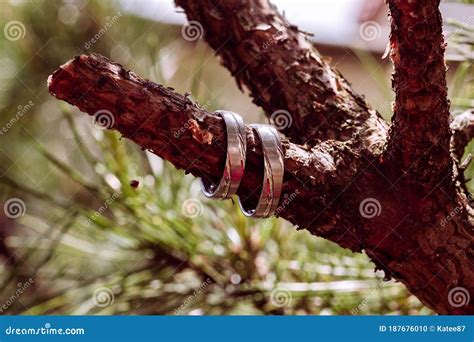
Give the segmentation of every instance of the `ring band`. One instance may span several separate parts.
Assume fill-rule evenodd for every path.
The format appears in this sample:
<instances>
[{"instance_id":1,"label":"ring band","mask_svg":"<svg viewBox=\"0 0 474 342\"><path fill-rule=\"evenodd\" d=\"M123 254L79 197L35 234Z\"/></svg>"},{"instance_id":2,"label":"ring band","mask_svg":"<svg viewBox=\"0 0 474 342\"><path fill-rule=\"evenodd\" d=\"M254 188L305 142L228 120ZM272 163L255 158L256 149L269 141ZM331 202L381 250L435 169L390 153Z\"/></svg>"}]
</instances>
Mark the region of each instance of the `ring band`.
<instances>
[{"instance_id":1,"label":"ring band","mask_svg":"<svg viewBox=\"0 0 474 342\"><path fill-rule=\"evenodd\" d=\"M245 169L246 151L246 140L245 127L242 119L238 114L228 111L216 111L215 113L223 118L226 126L227 144L227 150L225 166L221 179L218 185L206 180L201 179L201 189L205 196L211 198L219 198L223 199L230 198L236 193L241 181Z\"/></svg>"},{"instance_id":2,"label":"ring band","mask_svg":"<svg viewBox=\"0 0 474 342\"><path fill-rule=\"evenodd\" d=\"M250 125L256 132L260 138L262 145L262 149L264 160L264 175L262 189L256 208L252 209L245 208L244 204L239 198L239 204L244 215L251 217L268 217L272 215L278 206L281 194L283 181L284 169L283 155L281 143L276 129L269 125L254 124Z\"/></svg>"}]
</instances>

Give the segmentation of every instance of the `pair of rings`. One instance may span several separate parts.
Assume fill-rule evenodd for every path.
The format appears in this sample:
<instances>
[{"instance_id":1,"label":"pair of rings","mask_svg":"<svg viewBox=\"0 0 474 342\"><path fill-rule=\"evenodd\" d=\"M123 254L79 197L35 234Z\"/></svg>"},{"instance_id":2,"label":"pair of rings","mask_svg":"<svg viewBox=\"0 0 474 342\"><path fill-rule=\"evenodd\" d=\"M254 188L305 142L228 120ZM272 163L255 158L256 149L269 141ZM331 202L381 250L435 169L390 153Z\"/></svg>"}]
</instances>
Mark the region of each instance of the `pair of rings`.
<instances>
[{"instance_id":1,"label":"pair of rings","mask_svg":"<svg viewBox=\"0 0 474 342\"><path fill-rule=\"evenodd\" d=\"M258 202L255 208L249 208L239 197L239 204L242 211L247 217L268 217L272 215L277 208L281 194L282 188L284 169L283 154L278 132L272 126L259 124L249 125L258 135L262 143L262 149L264 161L264 173L262 189L259 198ZM218 185L206 180L201 179L202 190L206 197L225 199L230 198L236 193L242 179L244 173L246 158L246 139L245 126L242 119L238 114L228 111L216 111L215 113L223 118L226 126L227 140L227 152L225 165L223 173Z\"/></svg>"}]
</instances>

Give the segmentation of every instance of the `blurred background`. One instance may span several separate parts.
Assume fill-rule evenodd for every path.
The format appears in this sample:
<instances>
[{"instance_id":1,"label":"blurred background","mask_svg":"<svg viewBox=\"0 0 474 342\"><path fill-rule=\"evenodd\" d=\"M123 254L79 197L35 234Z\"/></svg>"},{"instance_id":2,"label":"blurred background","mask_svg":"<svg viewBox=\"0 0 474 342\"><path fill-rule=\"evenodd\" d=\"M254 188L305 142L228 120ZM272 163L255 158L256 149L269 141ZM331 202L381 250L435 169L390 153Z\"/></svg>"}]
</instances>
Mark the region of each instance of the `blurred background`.
<instances>
[{"instance_id":1,"label":"blurred background","mask_svg":"<svg viewBox=\"0 0 474 342\"><path fill-rule=\"evenodd\" d=\"M393 281L383 282L383 273L374 271L374 266L364 254L354 254L278 219L253 220L245 218L231 201L209 201L201 195L198 181L112 132L93 124L90 117L48 95L46 84L47 76L76 54L98 52L151 80L175 88L179 93L192 92L192 98L210 110L225 108L240 113L247 122L267 122L261 110L252 104L247 94L240 92L232 78L199 35L187 36L185 15L169 1L0 0L0 205L0 313L5 314L328 314L432 314L404 286ZM390 29L384 1L372 0L279 1L274 2L291 22L312 33L319 50L386 119L390 120L393 97L390 87L391 64L385 53ZM472 66L474 35L474 6L471 1L441 2L448 47L449 89L453 116L474 107L474 75ZM472 166L466 172L469 179L474 172Z\"/></svg>"}]
</instances>

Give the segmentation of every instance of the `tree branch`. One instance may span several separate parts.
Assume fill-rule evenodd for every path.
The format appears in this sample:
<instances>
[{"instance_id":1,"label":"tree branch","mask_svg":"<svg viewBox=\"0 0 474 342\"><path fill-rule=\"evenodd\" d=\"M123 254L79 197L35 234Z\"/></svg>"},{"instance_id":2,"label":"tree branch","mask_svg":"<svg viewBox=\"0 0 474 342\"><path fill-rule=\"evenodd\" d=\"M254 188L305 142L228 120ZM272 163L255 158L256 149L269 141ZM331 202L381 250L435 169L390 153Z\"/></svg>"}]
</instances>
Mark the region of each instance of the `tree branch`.
<instances>
[{"instance_id":1,"label":"tree branch","mask_svg":"<svg viewBox=\"0 0 474 342\"><path fill-rule=\"evenodd\" d=\"M358 140L360 147L376 152L384 145L387 129L387 125L377 112L370 109L364 99L353 91L347 81L335 70L330 67L328 60L323 58L311 43L306 40L307 35L288 23L268 1L252 0L212 1L176 0L177 5L183 7L189 20L197 21L203 26L205 39L222 59L223 63L236 79L239 86L244 85L249 89L255 103L263 108L268 116L278 110L286 110L292 115L292 125L282 131L294 142L312 145L321 140L333 139L343 141Z\"/></svg>"},{"instance_id":2,"label":"tree branch","mask_svg":"<svg viewBox=\"0 0 474 342\"><path fill-rule=\"evenodd\" d=\"M81 55L67 62L50 77L48 84L51 93L56 97L76 106L81 110L92 115L101 115L109 113L112 125L108 127L117 130L140 146L169 161L179 168L198 177L205 177L215 180L222 174L226 153L225 127L221 118L206 111L195 104L187 97L178 94L171 89L143 79L131 72L99 55L94 54L89 56ZM295 224L329 239L338 240L346 228L353 225L349 217L343 217L337 213L339 208L328 203L327 195L339 193L362 167L363 158L346 143L328 141L308 149L284 140L283 147L285 158L285 172L282 197L277 214ZM248 127L247 136L248 152L246 169L238 195L251 203L257 201L262 180L263 164L259 142ZM355 239L350 239L340 244L355 250L361 250L360 242ZM320 213L317 221L313 213L304 208L310 204L314 210ZM341 228L334 228L337 223Z\"/></svg>"},{"instance_id":3,"label":"tree branch","mask_svg":"<svg viewBox=\"0 0 474 342\"><path fill-rule=\"evenodd\" d=\"M450 138L449 117L449 102L447 98L446 69L444 58L445 45L442 32L442 18L438 8L439 0L416 1L404 0L389 0L391 19L391 33L390 37L391 57L394 64L394 71L392 81L393 88L396 94L392 127L387 151L388 159L399 166L393 169L398 173L396 177L403 175L408 179L424 186L430 191L432 186L448 175L451 168L451 159L449 149Z\"/></svg>"},{"instance_id":4,"label":"tree branch","mask_svg":"<svg viewBox=\"0 0 474 342\"><path fill-rule=\"evenodd\" d=\"M364 250L380 270L400 281L425 304L440 313L474 313L474 300L459 304L453 301L455 290L474 294L474 276L472 268L474 230L468 204L469 200L457 184L456 165L451 169L449 116L443 55L444 50L438 1L414 2L406 0L390 0L392 23L391 47L395 70L393 82L396 93L395 113L387 150L382 156L387 126L376 112L370 110L363 100L352 91L349 85L305 40L305 35L288 23L264 0L225 1L215 5L213 0L198 1L177 0L185 9L189 19L199 21L205 30L205 36L238 81L249 88L255 101L270 114L282 108L292 114L293 124L284 131L295 143L283 142L285 169L282 199L276 213L296 225L354 251ZM99 55L77 57L63 66L50 77L49 86L51 93L93 116L108 110L113 118L113 128L143 147L198 177L218 178L222 172L225 155L225 130L221 119L197 106L186 96L179 95L172 90L145 80ZM262 157L257 139L248 128L248 151L246 171L238 195L255 203L262 177ZM455 132L454 144L462 145L465 136ZM363 204L368 202L373 210L367 211Z\"/></svg>"},{"instance_id":5,"label":"tree branch","mask_svg":"<svg viewBox=\"0 0 474 342\"><path fill-rule=\"evenodd\" d=\"M368 157L349 142L325 141L309 149L285 141L283 145L285 156L285 174L282 199L276 213L298 226L306 228L312 233L331 240L354 251L365 250L377 266L386 272L387 277L394 277L402 282L427 305L442 313L473 313L474 304L468 303L462 306L453 306L449 291L461 287L467 291L474 291L474 276L470 270L473 251L473 229L464 210L466 199L447 182L428 196L422 197L411 187L398 189L390 184L376 162L366 162ZM170 161L176 166L201 177L217 177L221 174L225 152L225 129L220 118L198 107L187 98L167 88L142 79L133 73L101 56L78 56L57 70L49 79L49 89L53 95L70 103L92 115L110 112L114 122L111 126L141 146ZM262 167L261 154L252 132L247 129L249 147L247 165L239 195L254 200L261 180ZM374 211L365 211L361 204L368 200L379 208Z\"/></svg>"},{"instance_id":6,"label":"tree branch","mask_svg":"<svg viewBox=\"0 0 474 342\"><path fill-rule=\"evenodd\" d=\"M265 0L224 1L214 6L212 0L200 1L176 0L185 8L189 18L201 22L206 32L206 38L222 57L225 64L240 83L249 87L255 102L270 113L281 108L292 113L293 125L284 130L295 143L283 142L285 169L282 200L276 214L314 234L331 240L354 251L364 250L380 270L400 281L425 304L440 313L474 313L474 300L456 303L452 293L474 293L474 275L472 268L474 231L467 197L459 186L449 152L450 129L443 54L444 50L438 1L390 0L392 23L391 49L395 66L394 83L396 94L395 114L386 153L382 155L387 126L328 64L305 39L305 35L289 24ZM196 176L216 179L222 172L225 156L225 130L222 120L172 90L143 79L101 56L78 56L64 65L50 77L49 87L53 95L70 103L91 115L109 113L113 127L138 144ZM247 127L247 164L242 184L238 192L240 198L256 201L262 176L262 156L256 138ZM453 143L458 152L471 133L471 129L457 128L455 119Z\"/></svg>"}]
</instances>

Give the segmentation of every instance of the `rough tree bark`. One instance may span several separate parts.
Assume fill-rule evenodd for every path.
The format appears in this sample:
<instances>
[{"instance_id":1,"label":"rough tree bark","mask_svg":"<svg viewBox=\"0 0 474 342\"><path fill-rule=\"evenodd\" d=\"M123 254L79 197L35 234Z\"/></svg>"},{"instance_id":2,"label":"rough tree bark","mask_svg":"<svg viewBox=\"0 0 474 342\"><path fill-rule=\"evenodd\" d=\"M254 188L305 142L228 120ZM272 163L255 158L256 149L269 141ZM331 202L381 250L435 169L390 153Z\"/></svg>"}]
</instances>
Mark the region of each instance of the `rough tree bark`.
<instances>
[{"instance_id":1,"label":"rough tree bark","mask_svg":"<svg viewBox=\"0 0 474 342\"><path fill-rule=\"evenodd\" d=\"M323 59L301 31L287 21L265 0L207 1L176 0L184 8L189 20L198 21L204 29L204 37L216 51L239 84L247 87L256 104L262 106L269 116L279 109L291 113L292 124L284 129L285 172L283 194L277 214L293 223L355 252L364 250L386 277L399 280L426 305L439 313L461 314L474 313L474 302L469 298L474 292L472 210L459 163L465 146L473 135L472 112L454 121L451 128L445 78L444 47L438 1L389 0L392 19L391 54L395 69L393 84L396 96L391 127L353 91L348 82ZM198 177L216 178L221 174L225 156L225 130L221 119L196 105L188 97L146 80L99 55L81 55L61 66L48 80L50 93L92 115L109 111L114 118L112 127L139 145ZM247 128L249 149L247 166L238 196L255 202L262 174L261 152L255 136Z\"/></svg>"}]
</instances>

